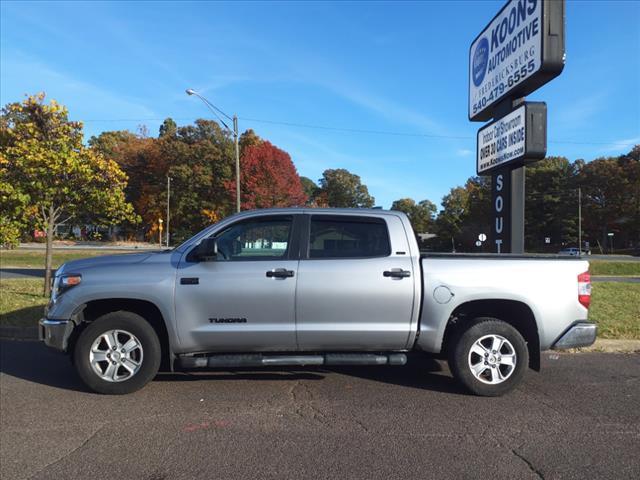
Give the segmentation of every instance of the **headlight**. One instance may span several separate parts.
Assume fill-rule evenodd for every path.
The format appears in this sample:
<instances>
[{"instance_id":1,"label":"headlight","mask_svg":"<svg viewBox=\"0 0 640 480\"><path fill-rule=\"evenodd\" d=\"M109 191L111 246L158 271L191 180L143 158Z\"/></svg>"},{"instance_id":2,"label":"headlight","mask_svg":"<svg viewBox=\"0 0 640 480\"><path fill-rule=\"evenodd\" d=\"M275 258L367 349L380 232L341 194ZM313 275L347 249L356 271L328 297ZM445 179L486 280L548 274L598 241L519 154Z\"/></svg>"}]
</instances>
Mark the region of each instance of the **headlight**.
<instances>
[{"instance_id":1,"label":"headlight","mask_svg":"<svg viewBox=\"0 0 640 480\"><path fill-rule=\"evenodd\" d=\"M56 298L63 293L73 287L81 283L83 277L79 274L63 274L54 278L51 300L55 302Z\"/></svg>"},{"instance_id":2,"label":"headlight","mask_svg":"<svg viewBox=\"0 0 640 480\"><path fill-rule=\"evenodd\" d=\"M67 274L60 277L59 285L59 289L62 291L77 285L81 283L82 277L80 274Z\"/></svg>"}]
</instances>

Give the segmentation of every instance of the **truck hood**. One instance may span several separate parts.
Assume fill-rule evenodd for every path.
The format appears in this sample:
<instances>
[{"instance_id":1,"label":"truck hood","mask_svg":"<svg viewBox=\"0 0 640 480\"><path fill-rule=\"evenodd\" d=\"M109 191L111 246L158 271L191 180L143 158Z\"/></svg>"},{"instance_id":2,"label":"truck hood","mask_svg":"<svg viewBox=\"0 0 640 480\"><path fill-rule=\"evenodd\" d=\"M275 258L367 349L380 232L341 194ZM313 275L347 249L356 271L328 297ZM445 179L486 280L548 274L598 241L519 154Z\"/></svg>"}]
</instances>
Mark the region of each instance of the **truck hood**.
<instances>
[{"instance_id":1,"label":"truck hood","mask_svg":"<svg viewBox=\"0 0 640 480\"><path fill-rule=\"evenodd\" d=\"M125 254L107 255L69 261L58 268L56 274L67 273L80 273L84 270L102 267L109 267L123 265L133 265L144 261L154 255L167 255L163 252L158 251L154 252L136 253Z\"/></svg>"}]
</instances>

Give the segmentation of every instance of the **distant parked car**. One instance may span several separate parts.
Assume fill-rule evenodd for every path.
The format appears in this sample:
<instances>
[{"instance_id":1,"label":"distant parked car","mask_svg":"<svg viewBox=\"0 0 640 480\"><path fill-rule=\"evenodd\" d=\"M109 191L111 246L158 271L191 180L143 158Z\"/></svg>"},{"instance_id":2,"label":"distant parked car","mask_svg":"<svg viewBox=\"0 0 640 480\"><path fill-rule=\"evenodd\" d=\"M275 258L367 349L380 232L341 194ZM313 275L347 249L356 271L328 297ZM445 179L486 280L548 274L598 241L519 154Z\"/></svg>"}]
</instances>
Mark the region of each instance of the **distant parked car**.
<instances>
[{"instance_id":1,"label":"distant parked car","mask_svg":"<svg viewBox=\"0 0 640 480\"><path fill-rule=\"evenodd\" d=\"M568 248L565 248L559 251L559 255L578 256L579 254L579 249L576 247L572 247ZM589 255L591 254L591 250L582 250L582 255Z\"/></svg>"}]
</instances>

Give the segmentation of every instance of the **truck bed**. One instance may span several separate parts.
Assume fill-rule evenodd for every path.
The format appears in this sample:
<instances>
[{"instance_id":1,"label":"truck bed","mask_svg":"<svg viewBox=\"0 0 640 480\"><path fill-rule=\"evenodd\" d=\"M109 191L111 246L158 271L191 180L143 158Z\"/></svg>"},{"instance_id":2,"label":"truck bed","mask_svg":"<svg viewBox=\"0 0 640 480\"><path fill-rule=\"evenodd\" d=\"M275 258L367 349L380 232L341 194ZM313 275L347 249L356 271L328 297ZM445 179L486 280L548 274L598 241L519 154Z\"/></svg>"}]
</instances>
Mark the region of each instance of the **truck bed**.
<instances>
[{"instance_id":1,"label":"truck bed","mask_svg":"<svg viewBox=\"0 0 640 480\"><path fill-rule=\"evenodd\" d=\"M462 253L440 252L432 252L420 251L420 258L467 258L471 259L512 260L524 259L529 260L568 260L572 261L581 260L587 260L588 256L574 256L554 254L549 254L527 253L523 254L507 253L497 254L499 253Z\"/></svg>"}]
</instances>

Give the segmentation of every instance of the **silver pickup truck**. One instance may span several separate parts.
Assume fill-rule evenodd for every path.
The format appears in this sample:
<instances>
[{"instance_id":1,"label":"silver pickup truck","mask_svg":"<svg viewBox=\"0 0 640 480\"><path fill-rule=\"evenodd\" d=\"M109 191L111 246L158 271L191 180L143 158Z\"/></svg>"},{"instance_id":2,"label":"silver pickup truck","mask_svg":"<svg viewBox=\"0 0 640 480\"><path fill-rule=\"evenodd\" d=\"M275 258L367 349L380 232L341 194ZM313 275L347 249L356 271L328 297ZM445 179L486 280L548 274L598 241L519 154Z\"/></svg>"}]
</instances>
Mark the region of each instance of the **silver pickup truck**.
<instances>
[{"instance_id":1,"label":"silver pickup truck","mask_svg":"<svg viewBox=\"0 0 640 480\"><path fill-rule=\"evenodd\" d=\"M593 344L597 326L587 321L590 293L588 262L579 259L498 255L421 255L408 218L402 212L358 209L299 209L244 211L207 228L173 250L101 257L67 262L56 271L51 299L40 325L40 334L46 345L69 353L81 379L94 391L110 394L131 393L151 381L159 370L274 366L405 365L409 351L416 350L447 358L453 375L473 394L499 396L517 386L528 367L539 370L541 350L573 348Z\"/></svg>"}]
</instances>

